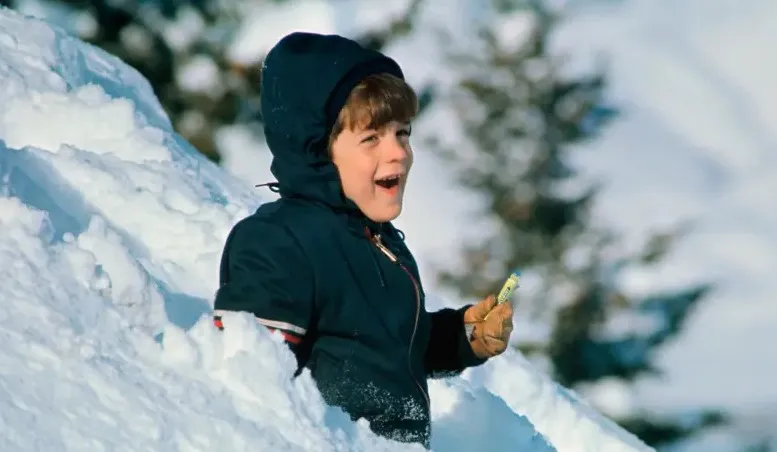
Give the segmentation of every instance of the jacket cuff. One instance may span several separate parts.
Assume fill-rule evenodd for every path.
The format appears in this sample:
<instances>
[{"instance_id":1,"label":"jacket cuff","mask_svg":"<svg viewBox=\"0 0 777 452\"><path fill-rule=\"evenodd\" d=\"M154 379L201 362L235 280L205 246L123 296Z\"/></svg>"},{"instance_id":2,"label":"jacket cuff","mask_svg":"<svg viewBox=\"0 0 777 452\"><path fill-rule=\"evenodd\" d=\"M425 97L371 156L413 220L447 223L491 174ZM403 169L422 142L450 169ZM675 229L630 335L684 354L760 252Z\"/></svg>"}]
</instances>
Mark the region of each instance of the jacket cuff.
<instances>
[{"instance_id":1,"label":"jacket cuff","mask_svg":"<svg viewBox=\"0 0 777 452\"><path fill-rule=\"evenodd\" d=\"M460 334L458 334L459 341L458 342L457 349L459 353L459 361L464 368L477 366L486 362L488 358L480 358L474 353L467 334L464 322L464 313L473 305L469 304L457 310L459 321L459 328Z\"/></svg>"}]
</instances>

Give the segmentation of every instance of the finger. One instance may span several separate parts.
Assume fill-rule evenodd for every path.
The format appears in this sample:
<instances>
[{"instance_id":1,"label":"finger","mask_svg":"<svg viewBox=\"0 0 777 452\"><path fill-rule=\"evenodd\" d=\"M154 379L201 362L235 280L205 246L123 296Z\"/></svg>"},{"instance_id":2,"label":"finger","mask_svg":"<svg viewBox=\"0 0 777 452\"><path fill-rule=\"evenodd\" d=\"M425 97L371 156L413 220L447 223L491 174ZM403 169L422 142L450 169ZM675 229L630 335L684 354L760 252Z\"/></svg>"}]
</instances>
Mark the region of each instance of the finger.
<instances>
[{"instance_id":1,"label":"finger","mask_svg":"<svg viewBox=\"0 0 777 452\"><path fill-rule=\"evenodd\" d=\"M494 308L491 315L498 315L501 317L512 317L513 313L513 309L510 303L505 302L499 305Z\"/></svg>"},{"instance_id":2,"label":"finger","mask_svg":"<svg viewBox=\"0 0 777 452\"><path fill-rule=\"evenodd\" d=\"M504 326L512 324L512 317L511 313L512 311L509 304L505 303L494 308L488 315L487 320L491 320L488 324L492 325L491 328L495 328L501 331Z\"/></svg>"},{"instance_id":3,"label":"finger","mask_svg":"<svg viewBox=\"0 0 777 452\"><path fill-rule=\"evenodd\" d=\"M492 294L487 296L485 300L489 310L493 309L493 308L497 303L497 299L495 295Z\"/></svg>"},{"instance_id":4,"label":"finger","mask_svg":"<svg viewBox=\"0 0 777 452\"><path fill-rule=\"evenodd\" d=\"M512 321L506 323L502 322L494 324L491 328L484 330L484 336L488 337L492 339L507 340L512 333L513 329Z\"/></svg>"},{"instance_id":5,"label":"finger","mask_svg":"<svg viewBox=\"0 0 777 452\"><path fill-rule=\"evenodd\" d=\"M475 323L479 322L483 320L486 312L483 307L483 302L479 302L474 304L467 309L464 314L464 322L468 324Z\"/></svg>"},{"instance_id":6,"label":"finger","mask_svg":"<svg viewBox=\"0 0 777 452\"><path fill-rule=\"evenodd\" d=\"M495 318L495 321L491 322L488 327L484 332L484 334L492 338L501 338L504 333L504 327L503 322Z\"/></svg>"},{"instance_id":7,"label":"finger","mask_svg":"<svg viewBox=\"0 0 777 452\"><path fill-rule=\"evenodd\" d=\"M503 303L493 307L488 313L487 320L493 317L497 317L500 319L506 316L506 309L510 309L511 313L511 309L509 303Z\"/></svg>"},{"instance_id":8,"label":"finger","mask_svg":"<svg viewBox=\"0 0 777 452\"><path fill-rule=\"evenodd\" d=\"M502 340L502 336L501 331L484 331L483 338L489 341L500 341Z\"/></svg>"},{"instance_id":9,"label":"finger","mask_svg":"<svg viewBox=\"0 0 777 452\"><path fill-rule=\"evenodd\" d=\"M495 295L488 295L485 299L481 300L480 305L482 311L483 317L488 313L493 310L495 306L497 301Z\"/></svg>"},{"instance_id":10,"label":"finger","mask_svg":"<svg viewBox=\"0 0 777 452\"><path fill-rule=\"evenodd\" d=\"M512 334L513 328L512 326L503 326L502 324L498 324L493 328L483 331L483 336L493 339L506 340Z\"/></svg>"},{"instance_id":11,"label":"finger","mask_svg":"<svg viewBox=\"0 0 777 452\"><path fill-rule=\"evenodd\" d=\"M497 338L487 338L486 341L487 347L492 354L499 354L505 351L507 347L507 342L501 339Z\"/></svg>"},{"instance_id":12,"label":"finger","mask_svg":"<svg viewBox=\"0 0 777 452\"><path fill-rule=\"evenodd\" d=\"M491 313L489 320L484 326L487 327L485 333L492 337L500 337L502 333L503 325L503 320L501 317L501 310L494 309Z\"/></svg>"},{"instance_id":13,"label":"finger","mask_svg":"<svg viewBox=\"0 0 777 452\"><path fill-rule=\"evenodd\" d=\"M502 336L501 336L503 340L508 341L513 331L513 327L511 326L506 326L508 327L504 327L502 332Z\"/></svg>"},{"instance_id":14,"label":"finger","mask_svg":"<svg viewBox=\"0 0 777 452\"><path fill-rule=\"evenodd\" d=\"M505 316L503 317L502 318L502 324L503 328L508 327L512 327L513 325L513 317L511 316Z\"/></svg>"},{"instance_id":15,"label":"finger","mask_svg":"<svg viewBox=\"0 0 777 452\"><path fill-rule=\"evenodd\" d=\"M496 298L494 295L490 295L482 300L475 306L476 310L476 314L477 318L481 320L485 320L489 318L493 310L496 305Z\"/></svg>"}]
</instances>

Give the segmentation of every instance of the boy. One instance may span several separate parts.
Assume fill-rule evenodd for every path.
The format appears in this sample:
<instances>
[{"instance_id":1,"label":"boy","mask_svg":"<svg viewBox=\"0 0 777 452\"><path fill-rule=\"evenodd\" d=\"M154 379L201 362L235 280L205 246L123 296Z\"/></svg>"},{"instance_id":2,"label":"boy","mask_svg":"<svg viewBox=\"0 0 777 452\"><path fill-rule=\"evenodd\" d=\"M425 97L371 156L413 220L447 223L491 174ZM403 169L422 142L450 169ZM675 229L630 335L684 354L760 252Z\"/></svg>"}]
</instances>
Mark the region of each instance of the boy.
<instances>
[{"instance_id":1,"label":"boy","mask_svg":"<svg viewBox=\"0 0 777 452\"><path fill-rule=\"evenodd\" d=\"M495 307L494 296L457 310L445 309L429 314L424 307L424 293L414 258L403 242L403 235L390 223L399 215L412 158L409 141L410 122L418 111L416 93L405 83L401 69L393 60L341 36L295 32L283 38L266 56L262 80L262 108L266 139L273 156L272 170L281 199L261 206L254 214L236 224L225 243L220 273L221 284L215 300L215 324L221 329L221 311L249 311L256 316L258 322L281 333L298 360L298 373L307 366L328 405L339 406L354 419L367 418L374 433L399 441L418 442L429 448L431 415L426 378L459 373L505 351L512 328L512 311L508 303Z\"/></svg>"}]
</instances>

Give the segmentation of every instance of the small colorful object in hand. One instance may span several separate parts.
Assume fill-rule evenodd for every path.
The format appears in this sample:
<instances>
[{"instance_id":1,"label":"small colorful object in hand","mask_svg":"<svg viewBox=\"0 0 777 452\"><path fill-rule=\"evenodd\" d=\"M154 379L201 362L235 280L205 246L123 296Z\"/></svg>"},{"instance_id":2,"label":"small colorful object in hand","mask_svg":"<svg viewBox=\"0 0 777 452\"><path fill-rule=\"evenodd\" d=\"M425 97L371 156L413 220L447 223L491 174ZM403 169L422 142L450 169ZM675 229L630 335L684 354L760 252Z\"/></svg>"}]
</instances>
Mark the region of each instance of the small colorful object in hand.
<instances>
[{"instance_id":1,"label":"small colorful object in hand","mask_svg":"<svg viewBox=\"0 0 777 452\"><path fill-rule=\"evenodd\" d=\"M518 270L514 270L504 284L497 297L497 303L498 305L509 301L512 294L515 289L519 287L520 277L520 273Z\"/></svg>"}]
</instances>

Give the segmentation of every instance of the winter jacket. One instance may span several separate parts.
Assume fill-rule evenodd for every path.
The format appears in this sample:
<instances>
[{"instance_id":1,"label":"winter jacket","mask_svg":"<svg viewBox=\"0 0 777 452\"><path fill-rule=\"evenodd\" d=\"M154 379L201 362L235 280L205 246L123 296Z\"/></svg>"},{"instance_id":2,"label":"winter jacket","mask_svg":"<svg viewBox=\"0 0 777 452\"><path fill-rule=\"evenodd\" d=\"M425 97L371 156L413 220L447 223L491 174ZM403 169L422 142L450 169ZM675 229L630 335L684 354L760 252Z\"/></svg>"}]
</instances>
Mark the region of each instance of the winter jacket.
<instances>
[{"instance_id":1,"label":"winter jacket","mask_svg":"<svg viewBox=\"0 0 777 452\"><path fill-rule=\"evenodd\" d=\"M483 362L473 354L463 327L463 308L428 312L416 262L403 241L403 235L390 223L378 224L366 218L352 202L343 196L335 167L327 157L328 134L350 90L366 75L386 71L402 78L402 71L392 59L339 36L294 33L281 40L266 57L262 80L262 110L266 139L273 156L272 169L281 198L261 205L255 213L235 224L226 241L221 262L220 285L215 301L216 322L221 311L247 311L253 313L259 323L282 333L298 361L298 372L308 367L326 403L343 408L354 420L366 417L375 433L401 442L418 442L428 448L431 422L427 378L454 374Z\"/></svg>"}]
</instances>

